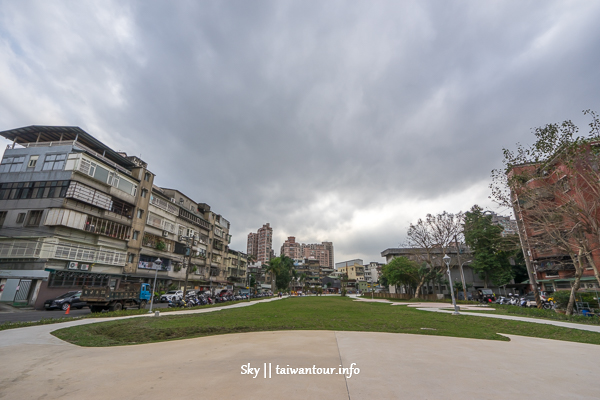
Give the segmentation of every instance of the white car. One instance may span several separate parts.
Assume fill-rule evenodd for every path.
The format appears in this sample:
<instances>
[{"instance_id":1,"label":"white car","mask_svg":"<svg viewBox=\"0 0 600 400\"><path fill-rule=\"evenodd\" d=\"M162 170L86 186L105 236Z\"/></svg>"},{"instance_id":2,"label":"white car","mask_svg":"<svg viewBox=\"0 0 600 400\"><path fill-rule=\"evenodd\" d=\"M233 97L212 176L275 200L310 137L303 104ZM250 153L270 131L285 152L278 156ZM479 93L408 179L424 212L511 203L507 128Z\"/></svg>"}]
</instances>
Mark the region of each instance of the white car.
<instances>
[{"instance_id":1,"label":"white car","mask_svg":"<svg viewBox=\"0 0 600 400\"><path fill-rule=\"evenodd\" d=\"M160 296L160 302L169 302L175 300L181 300L183 297L183 291L179 290L172 290Z\"/></svg>"}]
</instances>

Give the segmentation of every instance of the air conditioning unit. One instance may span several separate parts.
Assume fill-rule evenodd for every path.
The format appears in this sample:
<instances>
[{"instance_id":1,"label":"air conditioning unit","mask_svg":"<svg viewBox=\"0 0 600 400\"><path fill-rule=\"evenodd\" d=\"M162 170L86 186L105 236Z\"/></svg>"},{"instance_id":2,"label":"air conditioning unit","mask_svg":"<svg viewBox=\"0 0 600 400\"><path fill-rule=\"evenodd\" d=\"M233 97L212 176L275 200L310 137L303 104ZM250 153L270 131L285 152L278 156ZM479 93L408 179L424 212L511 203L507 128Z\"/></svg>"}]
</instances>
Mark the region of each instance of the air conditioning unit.
<instances>
[{"instance_id":1,"label":"air conditioning unit","mask_svg":"<svg viewBox=\"0 0 600 400\"><path fill-rule=\"evenodd\" d=\"M68 269L78 269L78 262L69 262L68 265Z\"/></svg>"},{"instance_id":2,"label":"air conditioning unit","mask_svg":"<svg viewBox=\"0 0 600 400\"><path fill-rule=\"evenodd\" d=\"M183 236L179 235L181 236L178 236L178 241L181 241L179 242L183 241Z\"/></svg>"},{"instance_id":3,"label":"air conditioning unit","mask_svg":"<svg viewBox=\"0 0 600 400\"><path fill-rule=\"evenodd\" d=\"M168 237L169 232L167 231L163 231L162 236L164 237Z\"/></svg>"},{"instance_id":4,"label":"air conditioning unit","mask_svg":"<svg viewBox=\"0 0 600 400\"><path fill-rule=\"evenodd\" d=\"M198 245L198 240L193 240L193 245L196 246Z\"/></svg>"}]
</instances>

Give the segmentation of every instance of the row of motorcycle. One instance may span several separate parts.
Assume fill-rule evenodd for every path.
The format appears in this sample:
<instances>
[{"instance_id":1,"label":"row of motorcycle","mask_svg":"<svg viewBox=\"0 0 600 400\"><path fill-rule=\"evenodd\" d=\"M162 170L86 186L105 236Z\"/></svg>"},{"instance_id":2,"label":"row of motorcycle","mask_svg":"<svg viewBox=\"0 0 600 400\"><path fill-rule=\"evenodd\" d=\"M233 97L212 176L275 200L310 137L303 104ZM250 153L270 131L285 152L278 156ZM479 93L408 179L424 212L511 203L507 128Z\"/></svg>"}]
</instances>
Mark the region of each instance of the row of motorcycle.
<instances>
[{"instance_id":1,"label":"row of motorcycle","mask_svg":"<svg viewBox=\"0 0 600 400\"><path fill-rule=\"evenodd\" d=\"M174 308L178 308L193 307L212 304L223 303L231 301L236 301L248 299L248 295L235 295L228 293L221 295L211 295L207 294L189 295L185 297L185 299L174 298L168 303L168 307Z\"/></svg>"},{"instance_id":2,"label":"row of motorcycle","mask_svg":"<svg viewBox=\"0 0 600 400\"><path fill-rule=\"evenodd\" d=\"M532 296L520 296L516 294L509 293L507 296L499 296L494 303L499 304L511 305L523 307L537 307L535 300ZM556 307L552 299L548 299L544 296L539 296L542 303L542 307L545 309L552 309Z\"/></svg>"}]
</instances>

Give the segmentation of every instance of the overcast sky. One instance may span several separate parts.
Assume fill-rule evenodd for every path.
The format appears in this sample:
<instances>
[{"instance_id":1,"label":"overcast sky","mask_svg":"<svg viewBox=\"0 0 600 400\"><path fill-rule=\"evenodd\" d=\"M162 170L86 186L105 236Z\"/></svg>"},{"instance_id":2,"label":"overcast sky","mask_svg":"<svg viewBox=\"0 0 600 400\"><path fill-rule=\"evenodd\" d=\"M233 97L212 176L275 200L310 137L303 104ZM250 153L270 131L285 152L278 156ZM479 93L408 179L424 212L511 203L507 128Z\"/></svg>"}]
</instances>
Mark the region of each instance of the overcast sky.
<instances>
[{"instance_id":1,"label":"overcast sky","mask_svg":"<svg viewBox=\"0 0 600 400\"><path fill-rule=\"evenodd\" d=\"M488 200L491 169L501 167L502 148L531 142L531 128L571 118L584 129L588 121L580 111L590 108L600 112L600 1L320 1L54 1L0 1L0 131L30 125L77 125L115 149L142 157L157 176L157 185L177 188L198 201L205 202L231 222L232 248L245 251L247 234L269 222L273 228L276 254L287 235L305 243L333 241L336 262L354 258L382 262L381 251L404 242L408 225L429 213L466 211L475 204L507 214Z\"/></svg>"}]
</instances>

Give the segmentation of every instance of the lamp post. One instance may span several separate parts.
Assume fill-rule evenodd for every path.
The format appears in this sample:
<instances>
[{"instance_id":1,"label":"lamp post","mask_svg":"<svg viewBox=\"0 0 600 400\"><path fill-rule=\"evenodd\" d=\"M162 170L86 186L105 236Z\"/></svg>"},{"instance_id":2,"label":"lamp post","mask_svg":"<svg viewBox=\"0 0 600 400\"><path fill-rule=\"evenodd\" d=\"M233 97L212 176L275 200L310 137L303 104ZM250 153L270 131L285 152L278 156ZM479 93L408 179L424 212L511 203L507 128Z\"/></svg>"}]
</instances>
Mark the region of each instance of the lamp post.
<instances>
[{"instance_id":1,"label":"lamp post","mask_svg":"<svg viewBox=\"0 0 600 400\"><path fill-rule=\"evenodd\" d=\"M445 254L443 258L443 260L446 264L447 266L447 270L451 296L454 309L453 315L460 315L457 306L456 301L454 296L452 278L451 280L450 266L449 268L451 258L446 254Z\"/></svg>"},{"instance_id":2,"label":"lamp post","mask_svg":"<svg viewBox=\"0 0 600 400\"><path fill-rule=\"evenodd\" d=\"M156 285L157 276L158 268L161 266L162 262L159 257L152 263L156 265L155 270L155 274L154 281L153 290L151 294L151 303L149 313L152 313L153 307L153 302Z\"/></svg>"},{"instance_id":3,"label":"lamp post","mask_svg":"<svg viewBox=\"0 0 600 400\"><path fill-rule=\"evenodd\" d=\"M371 278L370 284L371 288L372 300L374 299L374 292L373 281Z\"/></svg>"},{"instance_id":4,"label":"lamp post","mask_svg":"<svg viewBox=\"0 0 600 400\"><path fill-rule=\"evenodd\" d=\"M463 290L464 300L468 300L466 284L464 276L464 273L463 266L468 263L472 262L472 260L468 260L464 262L460 265L461 280L462 282Z\"/></svg>"}]
</instances>

